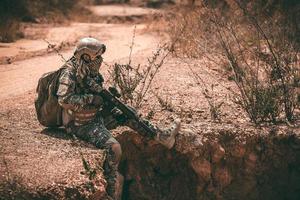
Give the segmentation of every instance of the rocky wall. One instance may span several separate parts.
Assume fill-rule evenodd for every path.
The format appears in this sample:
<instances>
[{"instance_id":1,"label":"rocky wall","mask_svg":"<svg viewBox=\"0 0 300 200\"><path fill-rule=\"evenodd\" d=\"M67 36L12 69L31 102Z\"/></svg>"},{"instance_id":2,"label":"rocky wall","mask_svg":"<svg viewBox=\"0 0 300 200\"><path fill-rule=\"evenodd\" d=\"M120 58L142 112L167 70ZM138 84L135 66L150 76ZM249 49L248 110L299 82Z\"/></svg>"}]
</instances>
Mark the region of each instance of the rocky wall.
<instances>
[{"instance_id":1,"label":"rocky wall","mask_svg":"<svg viewBox=\"0 0 300 200\"><path fill-rule=\"evenodd\" d=\"M124 157L121 164L121 171L125 177L125 181L123 199L129 200L146 199L160 200L164 199L181 200L187 200L238 199L253 200L262 199L266 200L271 199L284 199L293 200L300 199L300 140L295 131L278 132L275 130L270 129L266 131L256 130L251 131L225 127L196 132L191 130L183 130L178 137L174 149L168 150L156 143L142 138L135 133L131 132L127 132L119 136L118 140L122 143Z\"/></svg>"}]
</instances>

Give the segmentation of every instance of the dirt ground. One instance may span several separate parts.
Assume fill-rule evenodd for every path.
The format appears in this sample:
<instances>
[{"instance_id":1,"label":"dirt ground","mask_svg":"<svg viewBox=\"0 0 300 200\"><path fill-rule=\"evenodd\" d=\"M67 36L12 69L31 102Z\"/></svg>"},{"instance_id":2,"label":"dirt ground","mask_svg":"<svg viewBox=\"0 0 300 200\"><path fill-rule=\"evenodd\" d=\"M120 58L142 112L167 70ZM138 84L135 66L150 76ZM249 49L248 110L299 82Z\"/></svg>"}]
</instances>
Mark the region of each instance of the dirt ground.
<instances>
[{"instance_id":1,"label":"dirt ground","mask_svg":"<svg viewBox=\"0 0 300 200\"><path fill-rule=\"evenodd\" d=\"M58 69L64 61L53 49L58 48L65 59L71 56L76 42L79 38L89 36L98 38L106 44L107 50L104 56L105 62L109 64L116 62L127 63L135 24L131 23L113 24L105 23L84 23L72 22L67 25L35 24L25 24L25 38L9 44L0 44L0 171L0 182L8 187L1 190L14 191L17 187L22 194L22 189L27 188L38 191L40 196L50 199L56 199L55 195L67 195L60 193L73 192L74 199L83 197L85 192L79 193L74 188L86 188L89 182L82 166L81 153L91 162L101 162L102 155L100 151L82 142L72 140L71 136L59 132L55 133L46 130L37 123L34 108L35 88L39 78L43 73ZM211 132L218 133L211 130L231 128L240 130L242 139L258 133L267 134L270 127L254 127L249 121L243 111L232 102L232 95L227 88L235 89L234 84L223 77L221 68L211 68L201 61L189 60L180 60L176 58L169 57L158 74L151 88L153 92L158 94L172 105L173 111L163 109L151 92L147 97L141 110L144 117L150 110L154 111L153 122L160 126L168 124L175 118L181 117L183 121L183 129L204 135ZM147 25L139 23L136 27L136 33L132 55L133 63L147 63L147 58L151 56L159 43L163 42L165 39L147 29ZM220 115L220 121L213 121L207 100L203 95L201 86L196 83L192 77L190 67L201 76L207 86L214 85L213 94L215 103L223 102ZM97 15L106 16L131 16L151 14L154 10L119 6L102 7L98 6L89 8ZM279 132L285 133L292 132L299 136L300 132L299 123L294 126L278 126ZM105 181L100 178L102 182L94 184L100 190L104 191ZM108 79L108 66L103 64L101 71ZM178 145L178 149L183 148ZM176 184L180 183L181 179Z\"/></svg>"}]
</instances>

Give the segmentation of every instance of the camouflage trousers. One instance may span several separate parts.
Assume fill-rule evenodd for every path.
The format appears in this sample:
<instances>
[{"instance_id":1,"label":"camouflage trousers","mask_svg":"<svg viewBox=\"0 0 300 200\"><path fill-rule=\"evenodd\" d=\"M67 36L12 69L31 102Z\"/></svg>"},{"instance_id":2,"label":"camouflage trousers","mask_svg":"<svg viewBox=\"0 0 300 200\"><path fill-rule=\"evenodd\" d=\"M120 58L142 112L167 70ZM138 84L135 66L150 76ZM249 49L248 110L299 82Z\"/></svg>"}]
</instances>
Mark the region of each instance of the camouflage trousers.
<instances>
[{"instance_id":1,"label":"camouflage trousers","mask_svg":"<svg viewBox=\"0 0 300 200\"><path fill-rule=\"evenodd\" d=\"M119 126L127 126L134 130L142 135L147 135L146 131L140 126L137 122L129 120L120 120L117 116L108 115L104 116L99 113L94 120L87 124L80 126L72 128L72 132L79 138L87 142L92 144L100 149L105 149L106 153L106 159L103 166L104 170L104 174L108 184L107 188L107 192L113 199L115 193L116 187L115 189L117 179L119 160L115 158L122 155L116 155L112 148L112 145L119 144L117 140L113 137L109 130L116 128ZM154 126L151 123L145 120L144 121L147 125L155 131L158 129Z\"/></svg>"}]
</instances>

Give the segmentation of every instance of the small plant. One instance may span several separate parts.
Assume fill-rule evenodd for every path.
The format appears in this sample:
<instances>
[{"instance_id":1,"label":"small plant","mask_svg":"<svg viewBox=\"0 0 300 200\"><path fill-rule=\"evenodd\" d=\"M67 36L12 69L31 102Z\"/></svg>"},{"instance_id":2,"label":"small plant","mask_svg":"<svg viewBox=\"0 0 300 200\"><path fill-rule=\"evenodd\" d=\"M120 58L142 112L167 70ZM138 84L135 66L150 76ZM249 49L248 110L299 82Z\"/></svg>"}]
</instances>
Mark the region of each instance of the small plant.
<instances>
[{"instance_id":1,"label":"small plant","mask_svg":"<svg viewBox=\"0 0 300 200\"><path fill-rule=\"evenodd\" d=\"M89 180L94 180L100 172L103 172L102 163L102 161L97 162L94 167L85 159L82 153L81 154L81 158L82 162L85 172L86 175L88 176Z\"/></svg>"},{"instance_id":2,"label":"small plant","mask_svg":"<svg viewBox=\"0 0 300 200\"><path fill-rule=\"evenodd\" d=\"M211 92L207 89L204 90L203 93L209 105L210 109L211 118L215 121L220 121L221 119L221 107L224 103L223 101L218 103L217 103L214 91L214 84L212 84L211 87Z\"/></svg>"},{"instance_id":3,"label":"small plant","mask_svg":"<svg viewBox=\"0 0 300 200\"><path fill-rule=\"evenodd\" d=\"M197 84L197 85L201 86L201 90L209 106L210 113L211 117L212 120L216 121L220 121L222 119L220 118L221 112L221 106L222 106L224 102L217 102L214 91L215 84L211 84L210 90L209 91L208 87L202 78L189 66L189 68L195 81Z\"/></svg>"},{"instance_id":4,"label":"small plant","mask_svg":"<svg viewBox=\"0 0 300 200\"><path fill-rule=\"evenodd\" d=\"M154 94L158 101L162 109L165 110L172 112L176 111L175 110L171 100L170 96L166 95L165 98L161 97L159 94L155 93Z\"/></svg>"},{"instance_id":5,"label":"small plant","mask_svg":"<svg viewBox=\"0 0 300 200\"><path fill-rule=\"evenodd\" d=\"M99 174L103 172L103 170L102 166L104 162L105 158L105 156L102 157L102 156L97 157L96 161L91 164L88 160L86 160L83 153L80 149L81 148L77 149L73 148L74 152L79 153L81 158L82 164L85 171L82 173L85 175L90 179L88 180L94 180L97 176ZM72 147L78 145L77 143L80 142L80 141L75 134L71 133L72 137L71 143L72 141Z\"/></svg>"},{"instance_id":6,"label":"small plant","mask_svg":"<svg viewBox=\"0 0 300 200\"><path fill-rule=\"evenodd\" d=\"M155 114L155 106L152 106L151 109L145 117L146 120L150 120L153 119L153 118Z\"/></svg>"}]
</instances>

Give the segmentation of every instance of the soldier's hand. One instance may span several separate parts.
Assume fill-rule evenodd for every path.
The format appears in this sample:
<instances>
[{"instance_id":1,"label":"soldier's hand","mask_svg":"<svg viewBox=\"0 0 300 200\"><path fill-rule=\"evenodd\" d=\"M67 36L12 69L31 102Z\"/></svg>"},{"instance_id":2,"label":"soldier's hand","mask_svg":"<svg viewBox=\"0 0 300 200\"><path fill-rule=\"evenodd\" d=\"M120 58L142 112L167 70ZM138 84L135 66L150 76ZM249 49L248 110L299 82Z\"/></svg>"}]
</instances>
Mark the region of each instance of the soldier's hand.
<instances>
[{"instance_id":1,"label":"soldier's hand","mask_svg":"<svg viewBox=\"0 0 300 200\"><path fill-rule=\"evenodd\" d=\"M98 95L94 95L93 101L92 104L96 106L101 106L103 103L103 98L102 97Z\"/></svg>"},{"instance_id":2,"label":"soldier's hand","mask_svg":"<svg viewBox=\"0 0 300 200\"><path fill-rule=\"evenodd\" d=\"M97 81L92 78L88 77L86 77L86 83L91 91L93 92L100 93L103 89L102 84L97 82Z\"/></svg>"}]
</instances>

